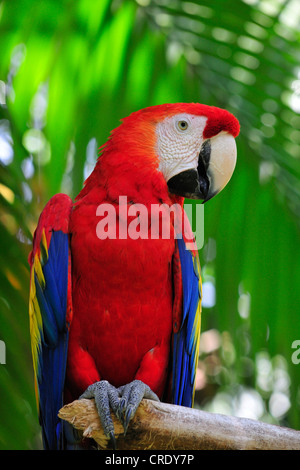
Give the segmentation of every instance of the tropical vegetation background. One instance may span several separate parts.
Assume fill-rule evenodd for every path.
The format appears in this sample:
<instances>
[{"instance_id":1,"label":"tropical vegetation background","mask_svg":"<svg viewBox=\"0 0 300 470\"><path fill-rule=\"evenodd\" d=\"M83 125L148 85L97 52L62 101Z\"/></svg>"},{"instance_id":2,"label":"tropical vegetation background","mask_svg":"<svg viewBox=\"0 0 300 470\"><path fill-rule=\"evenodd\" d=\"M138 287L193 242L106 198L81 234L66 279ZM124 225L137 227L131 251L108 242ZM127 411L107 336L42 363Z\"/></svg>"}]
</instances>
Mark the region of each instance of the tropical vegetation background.
<instances>
[{"instance_id":1,"label":"tropical vegetation background","mask_svg":"<svg viewBox=\"0 0 300 470\"><path fill-rule=\"evenodd\" d=\"M226 108L237 116L241 124L241 133L238 139L238 164L233 178L224 191L205 206L205 237L200 256L202 266L204 299L200 360L197 378L196 406L209 411L248 417L299 429L300 375L300 356L297 352L300 336L300 81L300 2L296 0L97 0L93 2L86 0L1 0L0 5L0 156L1 163L0 206L1 265L0 280L0 344L5 354L0 365L0 449L40 449L41 443L35 403L28 323L28 301L29 273L27 261L32 236L40 211L53 194L61 191L75 197L95 163L98 149L121 118L142 107L166 102L195 101Z\"/></svg>"}]
</instances>

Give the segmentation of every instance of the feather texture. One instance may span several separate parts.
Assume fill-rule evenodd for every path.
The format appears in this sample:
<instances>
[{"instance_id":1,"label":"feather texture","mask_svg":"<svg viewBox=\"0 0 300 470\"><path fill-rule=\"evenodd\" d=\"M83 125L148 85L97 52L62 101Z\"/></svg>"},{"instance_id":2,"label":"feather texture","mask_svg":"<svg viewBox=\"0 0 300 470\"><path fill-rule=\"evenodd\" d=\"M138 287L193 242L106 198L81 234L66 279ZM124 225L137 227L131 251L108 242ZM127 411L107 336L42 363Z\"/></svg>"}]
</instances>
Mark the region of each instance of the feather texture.
<instances>
[{"instance_id":1,"label":"feather texture","mask_svg":"<svg viewBox=\"0 0 300 470\"><path fill-rule=\"evenodd\" d=\"M42 212L34 238L33 250L29 257L31 268L30 301L30 325L37 400L45 447L55 449L63 447L64 436L69 444L72 437L57 418L57 412L64 402L77 399L89 385L100 380L106 380L117 387L138 379L144 382L162 399L171 397L173 403L189 407L193 405L199 348L201 309L201 288L200 267L196 246L190 250L184 239L174 235L179 229L174 225L169 237L163 236L160 218L157 237L98 237L99 204L109 205L114 211L114 228L119 234L121 227L128 229L134 220L128 218L129 211L136 203L151 211L152 206L164 205L167 209L177 203L182 207L186 191L179 191L178 196L169 192L168 185L159 165L157 124L166 118L184 112L206 117L205 126L199 137L199 149L203 138L210 138L222 131L238 136L239 123L228 111L195 103L178 103L154 106L131 114L111 134L107 142L102 147L94 170L88 178L74 205L68 196L60 194L53 197ZM152 234L152 213L143 226L143 235ZM124 208L119 199L122 195L127 201ZM179 148L175 156L185 158Z\"/></svg>"},{"instance_id":2,"label":"feather texture","mask_svg":"<svg viewBox=\"0 0 300 470\"><path fill-rule=\"evenodd\" d=\"M54 200L50 200L43 212L35 236L33 250L30 256L31 266L31 275L29 305L30 327L34 373L36 396L40 423L42 427L43 440L45 449L58 449L63 447L63 435L61 423L57 416L59 410L63 404L63 394L65 381L69 328L67 313L67 307L70 300L68 293L68 285L70 281L69 270L70 259L69 254L69 234L57 229L60 224L52 219L58 199L57 196ZM65 207L69 211L70 203ZM63 209L60 203L59 212Z\"/></svg>"},{"instance_id":3,"label":"feather texture","mask_svg":"<svg viewBox=\"0 0 300 470\"><path fill-rule=\"evenodd\" d=\"M201 287L200 266L197 252L193 253L187 249L183 238L178 238L177 241L181 266L181 275L183 298L183 304L182 319L180 327L178 331L174 332L173 347L172 390L172 399L174 404L190 407L193 405L194 397L196 372L198 361L200 333L201 319Z\"/></svg>"}]
</instances>

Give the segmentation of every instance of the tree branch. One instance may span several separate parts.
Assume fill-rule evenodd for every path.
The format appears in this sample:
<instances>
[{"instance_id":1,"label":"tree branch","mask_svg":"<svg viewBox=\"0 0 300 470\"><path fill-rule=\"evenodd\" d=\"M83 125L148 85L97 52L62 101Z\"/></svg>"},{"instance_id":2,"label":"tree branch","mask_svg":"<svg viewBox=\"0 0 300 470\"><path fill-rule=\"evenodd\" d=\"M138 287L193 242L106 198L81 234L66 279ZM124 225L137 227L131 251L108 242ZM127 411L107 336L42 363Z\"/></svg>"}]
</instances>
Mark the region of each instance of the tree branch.
<instances>
[{"instance_id":1,"label":"tree branch","mask_svg":"<svg viewBox=\"0 0 300 470\"><path fill-rule=\"evenodd\" d=\"M144 399L138 409L130 424L125 438L122 425L116 417L112 414L117 442L117 448L121 450L144 450L148 449L157 450L288 450L300 450L300 431L243 418L239 418L206 412L198 410ZM103 432L95 405L94 400L81 399L64 406L59 413L60 418L69 422L78 430L82 432L84 437L93 438L97 443L100 449L109 449L109 442Z\"/></svg>"}]
</instances>

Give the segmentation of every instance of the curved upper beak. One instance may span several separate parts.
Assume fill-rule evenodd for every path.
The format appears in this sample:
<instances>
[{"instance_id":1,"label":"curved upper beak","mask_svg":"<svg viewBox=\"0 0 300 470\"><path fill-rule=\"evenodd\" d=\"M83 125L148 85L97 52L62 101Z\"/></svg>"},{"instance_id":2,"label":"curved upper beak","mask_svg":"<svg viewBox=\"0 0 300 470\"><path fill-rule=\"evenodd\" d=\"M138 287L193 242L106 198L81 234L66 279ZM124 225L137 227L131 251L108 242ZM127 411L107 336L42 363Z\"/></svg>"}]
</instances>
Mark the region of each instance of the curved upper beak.
<instances>
[{"instance_id":1,"label":"curved upper beak","mask_svg":"<svg viewBox=\"0 0 300 470\"><path fill-rule=\"evenodd\" d=\"M170 178L167 183L170 192L181 196L193 199L203 199L204 203L220 192L226 185L229 181L233 173L236 163L237 154L235 138L232 135L222 131L217 135L209 139L205 140L202 144L198 159L198 164L197 168L191 168L181 172Z\"/></svg>"}]
</instances>

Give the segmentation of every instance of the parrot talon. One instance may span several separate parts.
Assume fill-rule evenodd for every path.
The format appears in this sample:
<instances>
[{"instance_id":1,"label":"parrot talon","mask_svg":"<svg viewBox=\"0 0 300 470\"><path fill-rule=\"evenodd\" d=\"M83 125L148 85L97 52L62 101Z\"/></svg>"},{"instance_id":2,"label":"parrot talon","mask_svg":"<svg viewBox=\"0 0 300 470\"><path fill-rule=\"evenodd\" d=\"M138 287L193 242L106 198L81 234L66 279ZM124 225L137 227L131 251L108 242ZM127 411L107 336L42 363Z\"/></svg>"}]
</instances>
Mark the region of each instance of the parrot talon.
<instances>
[{"instance_id":1,"label":"parrot talon","mask_svg":"<svg viewBox=\"0 0 300 470\"><path fill-rule=\"evenodd\" d=\"M114 450L116 450L116 440L115 435L113 431L110 431L109 434L110 442L113 449Z\"/></svg>"},{"instance_id":2,"label":"parrot talon","mask_svg":"<svg viewBox=\"0 0 300 470\"><path fill-rule=\"evenodd\" d=\"M116 415L122 424L123 424L124 419L123 412L124 414L124 409L126 405L126 400L123 398L121 398L119 402L119 404L117 408ZM121 386L118 390L120 394L120 388L124 388L122 387Z\"/></svg>"},{"instance_id":3,"label":"parrot talon","mask_svg":"<svg viewBox=\"0 0 300 470\"><path fill-rule=\"evenodd\" d=\"M117 389L106 380L102 380L93 384L89 386L86 390L79 398L80 399L85 398L90 399L94 398L96 406L105 435L108 437L114 450L116 449L116 440L114 432L114 427L110 411L110 406L114 412L117 416L117 411L119 403L119 393Z\"/></svg>"},{"instance_id":4,"label":"parrot talon","mask_svg":"<svg viewBox=\"0 0 300 470\"><path fill-rule=\"evenodd\" d=\"M160 401L156 394L152 391L148 385L139 380L135 380L126 385L118 388L118 391L121 397L119 403L117 410L117 414L124 428L124 435L126 435L129 423L135 414L143 398L150 399L156 401Z\"/></svg>"},{"instance_id":5,"label":"parrot talon","mask_svg":"<svg viewBox=\"0 0 300 470\"><path fill-rule=\"evenodd\" d=\"M132 411L133 413L132 407L128 407L125 413L124 421L123 422L124 432L124 436L126 436L127 431L130 420L132 416Z\"/></svg>"}]
</instances>

